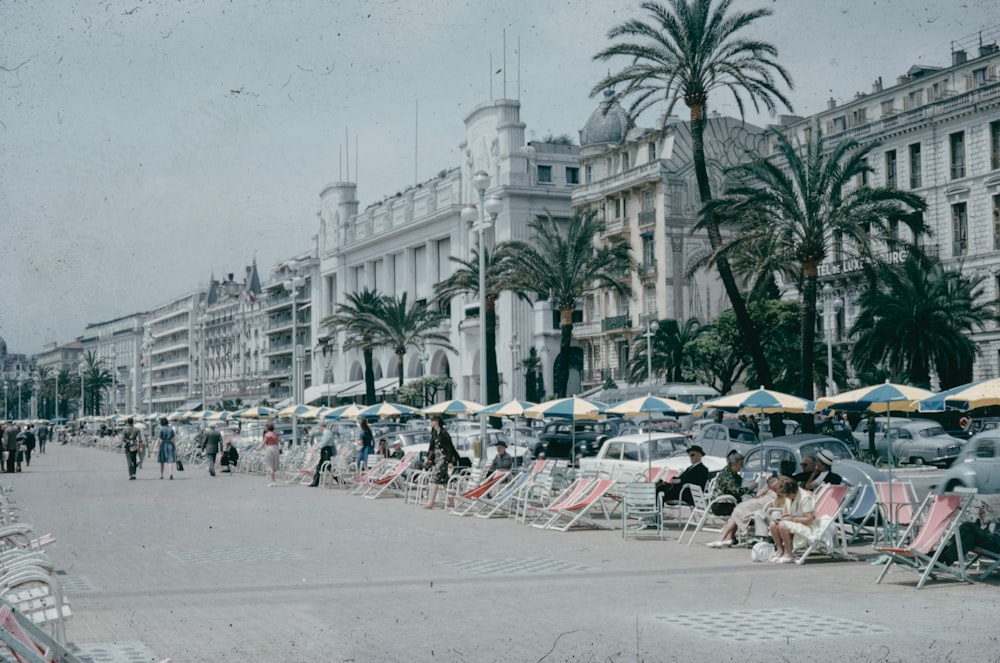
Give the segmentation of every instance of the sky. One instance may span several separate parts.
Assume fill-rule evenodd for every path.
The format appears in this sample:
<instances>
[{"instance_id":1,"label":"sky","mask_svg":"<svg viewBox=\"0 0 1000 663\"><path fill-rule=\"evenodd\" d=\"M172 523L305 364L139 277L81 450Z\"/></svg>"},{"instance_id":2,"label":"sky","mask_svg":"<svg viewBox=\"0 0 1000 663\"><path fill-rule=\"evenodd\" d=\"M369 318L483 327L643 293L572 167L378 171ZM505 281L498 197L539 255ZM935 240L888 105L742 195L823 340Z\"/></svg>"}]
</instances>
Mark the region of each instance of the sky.
<instances>
[{"instance_id":1,"label":"sky","mask_svg":"<svg viewBox=\"0 0 1000 663\"><path fill-rule=\"evenodd\" d=\"M34 354L46 343L68 344L90 325L154 308L256 261L264 280L276 263L309 249L318 228L319 193L328 183L356 178L362 208L459 164L464 117L479 103L506 96L520 99L528 140L568 133L575 139L598 102L588 94L601 76L626 64L593 62L611 27L644 14L634 0L506 0L497 4L463 0L237 0L0 0L0 333L11 352ZM773 42L796 87L787 94L797 115L823 110L829 97L846 102L881 76L887 88L913 64L948 66L952 43L1000 25L1000 7L995 0L734 0L736 9L770 8L773 13L749 35ZM722 114L737 112L729 98L717 95L708 105ZM747 120L764 126L774 119L751 112Z\"/></svg>"}]
</instances>

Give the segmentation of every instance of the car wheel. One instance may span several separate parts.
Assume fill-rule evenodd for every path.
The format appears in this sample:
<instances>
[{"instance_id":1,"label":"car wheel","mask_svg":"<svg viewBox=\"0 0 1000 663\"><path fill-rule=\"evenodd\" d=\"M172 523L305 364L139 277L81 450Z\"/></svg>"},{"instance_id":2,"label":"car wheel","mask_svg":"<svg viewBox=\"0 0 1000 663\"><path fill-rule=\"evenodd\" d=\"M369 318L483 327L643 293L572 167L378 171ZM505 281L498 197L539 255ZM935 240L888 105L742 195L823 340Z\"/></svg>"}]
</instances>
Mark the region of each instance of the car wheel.
<instances>
[{"instance_id":1,"label":"car wheel","mask_svg":"<svg viewBox=\"0 0 1000 663\"><path fill-rule=\"evenodd\" d=\"M948 493L953 492L956 488L964 486L961 482L956 480L951 480L946 486L944 492Z\"/></svg>"},{"instance_id":2,"label":"car wheel","mask_svg":"<svg viewBox=\"0 0 1000 663\"><path fill-rule=\"evenodd\" d=\"M924 463L924 459L921 457L912 457L909 459L909 463L916 466L922 466Z\"/></svg>"}]
</instances>

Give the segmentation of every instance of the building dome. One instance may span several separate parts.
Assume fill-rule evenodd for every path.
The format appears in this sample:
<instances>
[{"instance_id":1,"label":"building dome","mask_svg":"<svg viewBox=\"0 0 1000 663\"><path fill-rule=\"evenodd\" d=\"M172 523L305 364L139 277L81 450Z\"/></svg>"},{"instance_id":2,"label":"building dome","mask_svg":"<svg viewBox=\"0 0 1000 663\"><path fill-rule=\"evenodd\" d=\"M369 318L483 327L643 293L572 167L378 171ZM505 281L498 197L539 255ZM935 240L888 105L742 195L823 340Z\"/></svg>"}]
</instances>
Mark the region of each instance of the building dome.
<instances>
[{"instance_id":1,"label":"building dome","mask_svg":"<svg viewBox=\"0 0 1000 663\"><path fill-rule=\"evenodd\" d=\"M619 104L613 101L613 90L604 90L604 99L591 115L580 133L580 141L581 147L586 145L616 143L621 142L625 136L628 119L626 112Z\"/></svg>"}]
</instances>

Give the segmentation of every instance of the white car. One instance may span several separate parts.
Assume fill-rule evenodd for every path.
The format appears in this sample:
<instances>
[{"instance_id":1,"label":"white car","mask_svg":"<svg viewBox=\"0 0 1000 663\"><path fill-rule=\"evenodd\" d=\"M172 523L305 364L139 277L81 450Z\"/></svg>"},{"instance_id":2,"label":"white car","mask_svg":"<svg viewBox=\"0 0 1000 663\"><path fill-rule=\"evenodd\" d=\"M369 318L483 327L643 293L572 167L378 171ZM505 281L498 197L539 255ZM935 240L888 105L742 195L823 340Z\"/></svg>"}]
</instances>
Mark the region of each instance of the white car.
<instances>
[{"instance_id":1,"label":"white car","mask_svg":"<svg viewBox=\"0 0 1000 663\"><path fill-rule=\"evenodd\" d=\"M980 493L1000 493L1000 429L990 429L976 434L968 440L960 454L941 479L937 486L938 492L952 492L957 487L975 488Z\"/></svg>"},{"instance_id":2,"label":"white car","mask_svg":"<svg viewBox=\"0 0 1000 663\"><path fill-rule=\"evenodd\" d=\"M580 472L592 473L618 481L633 481L646 475L650 466L667 468L682 471L690 465L690 461L686 454L690 442L684 435L673 433L641 433L614 437L605 440L596 456L580 458ZM713 456L704 456L702 462L713 474L726 467L726 459Z\"/></svg>"}]
</instances>

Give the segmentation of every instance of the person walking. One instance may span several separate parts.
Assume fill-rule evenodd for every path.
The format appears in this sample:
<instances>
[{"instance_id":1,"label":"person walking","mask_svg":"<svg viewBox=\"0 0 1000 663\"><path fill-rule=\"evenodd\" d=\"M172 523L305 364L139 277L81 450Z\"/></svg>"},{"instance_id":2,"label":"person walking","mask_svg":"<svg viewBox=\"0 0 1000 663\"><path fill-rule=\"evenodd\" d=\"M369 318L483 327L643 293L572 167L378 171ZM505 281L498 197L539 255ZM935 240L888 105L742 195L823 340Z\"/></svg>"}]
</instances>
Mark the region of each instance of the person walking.
<instances>
[{"instance_id":1,"label":"person walking","mask_svg":"<svg viewBox=\"0 0 1000 663\"><path fill-rule=\"evenodd\" d=\"M310 487L318 487L322 468L324 464L336 456L337 451L335 445L333 432L329 430L325 422L320 422L318 429L320 434L319 442L320 448L320 458L315 471Z\"/></svg>"},{"instance_id":2,"label":"person walking","mask_svg":"<svg viewBox=\"0 0 1000 663\"><path fill-rule=\"evenodd\" d=\"M124 451L126 456L129 475L129 480L136 480L137 460L138 454L140 447L140 442L141 434L134 426L133 418L129 417L126 421L126 425L122 434Z\"/></svg>"},{"instance_id":3,"label":"person walking","mask_svg":"<svg viewBox=\"0 0 1000 663\"><path fill-rule=\"evenodd\" d=\"M45 447L47 442L50 437L51 432L47 424L44 421L39 427L37 431L38 448L40 454L45 454Z\"/></svg>"},{"instance_id":4,"label":"person walking","mask_svg":"<svg viewBox=\"0 0 1000 663\"><path fill-rule=\"evenodd\" d=\"M266 425L261 449L264 453L264 462L270 473L270 480L269 487L274 487L276 484L276 473L280 465L280 441L278 436L274 429L274 423L269 421Z\"/></svg>"},{"instance_id":5,"label":"person walking","mask_svg":"<svg viewBox=\"0 0 1000 663\"><path fill-rule=\"evenodd\" d=\"M23 455L23 459L27 467L30 467L31 455L36 446L36 438L32 424L27 424L23 433L23 442L24 448ZM16 471L20 471L20 466L19 464Z\"/></svg>"},{"instance_id":6,"label":"person walking","mask_svg":"<svg viewBox=\"0 0 1000 663\"><path fill-rule=\"evenodd\" d=\"M359 418L358 422L361 432L359 438L360 446L357 463L358 470L368 470L368 456L374 452L374 438L367 421L363 418Z\"/></svg>"},{"instance_id":7,"label":"person walking","mask_svg":"<svg viewBox=\"0 0 1000 663\"><path fill-rule=\"evenodd\" d=\"M451 469L458 461L458 454L449 435L443 424L443 418L439 415L434 415L431 420L431 439L427 456L423 468L431 472L431 488L428 501L424 506L425 509L433 509L438 491L440 486L447 485Z\"/></svg>"},{"instance_id":8,"label":"person walking","mask_svg":"<svg viewBox=\"0 0 1000 663\"><path fill-rule=\"evenodd\" d=\"M216 426L213 422L205 434L201 447L202 452L207 458L209 473L212 477L216 476L215 467L216 457L219 453L222 441L221 434L216 430Z\"/></svg>"},{"instance_id":9,"label":"person walking","mask_svg":"<svg viewBox=\"0 0 1000 663\"><path fill-rule=\"evenodd\" d=\"M158 460L160 467L160 479L162 480L166 463L171 465L169 479L173 480L173 469L177 462L176 453L176 449L174 441L175 434L167 419L164 417L160 419L160 428L158 432L159 443Z\"/></svg>"},{"instance_id":10,"label":"person walking","mask_svg":"<svg viewBox=\"0 0 1000 663\"><path fill-rule=\"evenodd\" d=\"M17 438L18 434L18 429L11 421L7 421L3 434L3 450L7 453L4 472L13 473L15 470L15 461L17 453L18 442Z\"/></svg>"}]
</instances>

